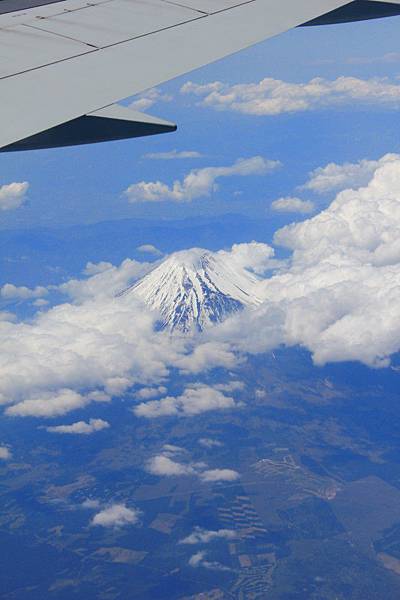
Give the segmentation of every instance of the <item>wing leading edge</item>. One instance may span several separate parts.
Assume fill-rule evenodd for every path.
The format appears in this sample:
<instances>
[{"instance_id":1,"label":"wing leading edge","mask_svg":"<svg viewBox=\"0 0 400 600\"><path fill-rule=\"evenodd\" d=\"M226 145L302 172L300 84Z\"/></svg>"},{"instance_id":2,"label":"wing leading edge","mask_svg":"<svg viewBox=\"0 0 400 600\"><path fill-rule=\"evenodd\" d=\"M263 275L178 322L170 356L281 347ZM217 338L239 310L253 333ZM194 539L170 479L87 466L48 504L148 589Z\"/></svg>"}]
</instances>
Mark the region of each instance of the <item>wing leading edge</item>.
<instances>
[{"instance_id":1,"label":"wing leading edge","mask_svg":"<svg viewBox=\"0 0 400 600\"><path fill-rule=\"evenodd\" d=\"M350 3L345 0L182 0L178 3L165 0L95 0L89 3L81 0L65 0L0 16L0 56L11 56L10 61L0 66L0 147L3 151L42 148L88 143L174 131L177 126L158 119L136 113L115 104L118 100L130 96L219 59L296 26L309 23ZM20 49L29 49L28 55Z\"/></svg>"}]
</instances>

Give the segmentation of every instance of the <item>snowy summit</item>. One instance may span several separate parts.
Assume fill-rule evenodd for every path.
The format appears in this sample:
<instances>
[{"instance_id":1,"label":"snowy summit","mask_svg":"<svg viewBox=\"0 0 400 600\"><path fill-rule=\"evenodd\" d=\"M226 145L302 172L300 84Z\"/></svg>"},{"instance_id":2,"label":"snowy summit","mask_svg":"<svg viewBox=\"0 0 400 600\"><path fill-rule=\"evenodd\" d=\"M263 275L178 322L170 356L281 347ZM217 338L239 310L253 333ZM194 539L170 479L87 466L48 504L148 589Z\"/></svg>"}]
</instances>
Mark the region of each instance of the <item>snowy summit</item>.
<instances>
[{"instance_id":1,"label":"snowy summit","mask_svg":"<svg viewBox=\"0 0 400 600\"><path fill-rule=\"evenodd\" d=\"M132 294L144 301L149 307L160 314L162 327L186 333L196 330L201 331L207 326L221 321L230 314L238 311L246 306L259 304L261 300L257 296L256 290L259 279L255 274L229 259L229 253L213 253L203 249L195 248L174 253L138 282L120 294L124 296Z\"/></svg>"}]
</instances>

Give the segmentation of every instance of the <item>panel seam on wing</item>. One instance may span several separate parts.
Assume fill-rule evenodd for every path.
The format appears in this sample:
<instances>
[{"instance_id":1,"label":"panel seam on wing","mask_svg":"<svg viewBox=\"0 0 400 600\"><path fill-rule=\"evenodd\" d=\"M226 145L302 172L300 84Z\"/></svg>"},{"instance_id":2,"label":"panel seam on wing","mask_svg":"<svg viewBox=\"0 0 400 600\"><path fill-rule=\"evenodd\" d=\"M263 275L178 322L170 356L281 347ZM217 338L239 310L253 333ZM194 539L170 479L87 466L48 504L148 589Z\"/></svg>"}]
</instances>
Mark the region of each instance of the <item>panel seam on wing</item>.
<instances>
[{"instance_id":1,"label":"panel seam on wing","mask_svg":"<svg viewBox=\"0 0 400 600\"><path fill-rule=\"evenodd\" d=\"M82 56L99 52L131 42L135 40L143 38L182 26L206 18L212 17L215 13L213 15L203 14L205 15L199 13L199 15L186 21L159 29L151 32L139 35L101 47L93 46L81 40L77 40L72 38L67 38L73 41L84 44L94 49L72 55L69 57L47 63L31 68L22 70L9 75L0 76L0 81L1 81L32 72L57 64L76 59ZM57 33L47 31L45 32L61 38L66 37ZM44 29L35 27L30 25L23 25L39 31L45 31ZM251 0L245 4L253 3L256 0Z\"/></svg>"},{"instance_id":2,"label":"panel seam on wing","mask_svg":"<svg viewBox=\"0 0 400 600\"><path fill-rule=\"evenodd\" d=\"M40 28L30 24L21 24L22 27L33 29L39 32L44 32L54 36L73 41L87 46L96 50L102 49L100 47L95 45L84 41L80 39L70 36L49 30L41 27ZM68 60L71 58L75 58L76 55L63 59L64 60ZM36 67L33 70L38 68L42 67ZM54 63L49 63L52 64Z\"/></svg>"}]
</instances>

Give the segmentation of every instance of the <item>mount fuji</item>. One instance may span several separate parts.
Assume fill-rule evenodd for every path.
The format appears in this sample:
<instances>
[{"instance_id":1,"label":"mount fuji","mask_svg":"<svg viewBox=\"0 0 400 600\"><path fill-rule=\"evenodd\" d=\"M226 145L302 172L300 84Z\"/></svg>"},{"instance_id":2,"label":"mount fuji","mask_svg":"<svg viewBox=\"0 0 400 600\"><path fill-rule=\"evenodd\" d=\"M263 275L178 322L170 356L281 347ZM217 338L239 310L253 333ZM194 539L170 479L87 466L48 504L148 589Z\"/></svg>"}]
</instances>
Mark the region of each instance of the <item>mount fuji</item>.
<instances>
[{"instance_id":1,"label":"mount fuji","mask_svg":"<svg viewBox=\"0 0 400 600\"><path fill-rule=\"evenodd\" d=\"M185 333L204 330L208 326L222 321L231 314L239 311L248 306L255 306L261 303L261 298L257 294L257 288L260 280L255 274L230 258L230 254L225 252L211 252L197 247L172 254L140 280L120 293L119 296L132 295L140 299L151 309L159 313L162 328Z\"/></svg>"}]
</instances>

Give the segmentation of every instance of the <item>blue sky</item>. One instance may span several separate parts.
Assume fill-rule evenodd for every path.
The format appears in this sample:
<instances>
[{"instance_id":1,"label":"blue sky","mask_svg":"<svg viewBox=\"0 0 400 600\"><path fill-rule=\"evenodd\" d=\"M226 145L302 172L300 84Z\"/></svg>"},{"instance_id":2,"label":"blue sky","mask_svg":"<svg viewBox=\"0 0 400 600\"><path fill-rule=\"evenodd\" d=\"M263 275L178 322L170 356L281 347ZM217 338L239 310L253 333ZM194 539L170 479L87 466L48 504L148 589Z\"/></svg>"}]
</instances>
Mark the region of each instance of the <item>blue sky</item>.
<instances>
[{"instance_id":1,"label":"blue sky","mask_svg":"<svg viewBox=\"0 0 400 600\"><path fill-rule=\"evenodd\" d=\"M377 158L388 152L398 152L400 127L396 110L376 106L348 105L339 109L329 108L276 116L252 116L197 106L195 97L179 94L180 87L188 80L201 84L218 80L231 84L257 82L266 76L300 84L314 77L333 79L339 76L354 76L365 79L373 77L389 77L392 81L398 76L400 60L382 61L381 56L399 51L400 17L338 26L297 29L164 85L160 89L162 93L173 97L173 102L157 102L148 112L176 122L179 128L177 133L110 144L4 155L0 156L0 184L27 180L30 184L28 202L17 210L4 212L0 215L0 228L51 226L135 217L145 217L155 219L193 217L231 212L272 219L276 218L268 207L273 199L293 193L294 188L306 181L308 171L332 161L339 163L367 158ZM269 176L234 177L221 180L218 191L207 197L183 204L169 202L130 204L122 193L132 182L160 180L169 184L194 168L231 165L238 157L250 157L257 155L282 161L283 167ZM146 160L141 157L147 153L174 150L198 150L203 158L171 161ZM328 199L317 198L318 205L324 205Z\"/></svg>"}]
</instances>

